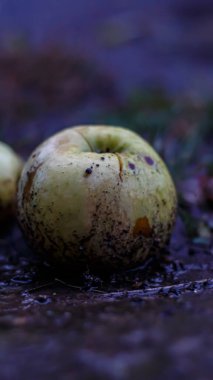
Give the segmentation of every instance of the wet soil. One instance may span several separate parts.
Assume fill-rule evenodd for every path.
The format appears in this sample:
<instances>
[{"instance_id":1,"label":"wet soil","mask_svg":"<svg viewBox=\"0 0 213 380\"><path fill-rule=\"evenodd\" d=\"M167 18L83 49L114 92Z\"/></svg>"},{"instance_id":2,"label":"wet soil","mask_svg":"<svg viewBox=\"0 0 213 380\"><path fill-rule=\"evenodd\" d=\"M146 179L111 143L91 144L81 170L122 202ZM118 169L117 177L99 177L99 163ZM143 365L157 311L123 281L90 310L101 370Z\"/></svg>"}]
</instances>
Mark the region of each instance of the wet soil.
<instances>
[{"instance_id":1,"label":"wet soil","mask_svg":"<svg viewBox=\"0 0 213 380\"><path fill-rule=\"evenodd\" d=\"M16 223L5 232L0 241L0 271L1 275L0 292L0 351L1 379L59 379L140 379L144 377L148 379L174 378L179 379L188 376L197 379L210 379L212 371L212 352L213 348L211 336L213 326L212 319L213 266L211 258L212 254L211 247L205 244L194 245L188 241L180 243L178 237L184 228L179 218L168 250L163 252L161 259L153 258L140 267L121 273L98 277L88 272L78 275L71 273L61 273L38 260L27 247Z\"/></svg>"}]
</instances>

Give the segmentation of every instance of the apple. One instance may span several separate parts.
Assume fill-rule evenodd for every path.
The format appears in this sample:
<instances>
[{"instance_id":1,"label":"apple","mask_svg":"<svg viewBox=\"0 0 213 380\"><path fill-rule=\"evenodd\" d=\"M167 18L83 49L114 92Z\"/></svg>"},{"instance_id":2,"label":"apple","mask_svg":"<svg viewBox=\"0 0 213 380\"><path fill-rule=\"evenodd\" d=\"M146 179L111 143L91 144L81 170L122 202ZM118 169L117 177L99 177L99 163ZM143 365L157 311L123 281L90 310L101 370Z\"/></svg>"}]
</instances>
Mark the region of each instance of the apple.
<instances>
[{"instance_id":1,"label":"apple","mask_svg":"<svg viewBox=\"0 0 213 380\"><path fill-rule=\"evenodd\" d=\"M102 267L115 269L132 267L140 263L150 254L156 253L165 245L169 238L175 218L177 201L175 188L169 172L160 157L148 143L138 135L129 130L120 127L98 126L81 126L63 130L47 140L33 152L26 164L19 182L18 197L18 213L21 226L32 247L47 257L74 267L79 264L85 265L90 268Z\"/></svg>"},{"instance_id":2,"label":"apple","mask_svg":"<svg viewBox=\"0 0 213 380\"><path fill-rule=\"evenodd\" d=\"M22 168L23 164L21 160L11 148L6 144L0 142L0 222L4 221L14 210L16 195L17 184Z\"/></svg>"}]
</instances>

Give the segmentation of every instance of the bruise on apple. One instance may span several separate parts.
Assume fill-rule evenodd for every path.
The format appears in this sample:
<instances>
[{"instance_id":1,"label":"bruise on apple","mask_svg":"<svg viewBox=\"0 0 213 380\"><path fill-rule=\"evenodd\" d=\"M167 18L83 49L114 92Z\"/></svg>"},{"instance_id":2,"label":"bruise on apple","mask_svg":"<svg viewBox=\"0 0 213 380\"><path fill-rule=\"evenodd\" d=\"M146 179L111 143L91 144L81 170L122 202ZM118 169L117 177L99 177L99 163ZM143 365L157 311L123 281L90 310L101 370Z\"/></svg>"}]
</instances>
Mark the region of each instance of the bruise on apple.
<instances>
[{"instance_id":1,"label":"bruise on apple","mask_svg":"<svg viewBox=\"0 0 213 380\"><path fill-rule=\"evenodd\" d=\"M152 236L152 229L149 222L148 218L145 215L144 217L138 218L136 221L133 231L133 235L136 236L140 235L141 234L146 237L148 237Z\"/></svg>"},{"instance_id":2,"label":"bruise on apple","mask_svg":"<svg viewBox=\"0 0 213 380\"><path fill-rule=\"evenodd\" d=\"M132 170L134 171L135 169L136 168L134 163L130 162L128 162L128 167Z\"/></svg>"},{"instance_id":3,"label":"bruise on apple","mask_svg":"<svg viewBox=\"0 0 213 380\"><path fill-rule=\"evenodd\" d=\"M154 159L149 155L144 155L143 153L139 153L137 156L138 160L143 161L147 162L145 163L151 166L153 166L155 163Z\"/></svg>"},{"instance_id":4,"label":"bruise on apple","mask_svg":"<svg viewBox=\"0 0 213 380\"><path fill-rule=\"evenodd\" d=\"M154 164L154 160L149 156L145 156L144 158L147 164L151 166Z\"/></svg>"},{"instance_id":5,"label":"bruise on apple","mask_svg":"<svg viewBox=\"0 0 213 380\"><path fill-rule=\"evenodd\" d=\"M42 163L40 163L40 164L33 168L29 171L27 173L27 180L24 187L23 194L23 202L25 201L29 201L30 197L30 194L33 182L36 175L37 170L42 166Z\"/></svg>"}]
</instances>

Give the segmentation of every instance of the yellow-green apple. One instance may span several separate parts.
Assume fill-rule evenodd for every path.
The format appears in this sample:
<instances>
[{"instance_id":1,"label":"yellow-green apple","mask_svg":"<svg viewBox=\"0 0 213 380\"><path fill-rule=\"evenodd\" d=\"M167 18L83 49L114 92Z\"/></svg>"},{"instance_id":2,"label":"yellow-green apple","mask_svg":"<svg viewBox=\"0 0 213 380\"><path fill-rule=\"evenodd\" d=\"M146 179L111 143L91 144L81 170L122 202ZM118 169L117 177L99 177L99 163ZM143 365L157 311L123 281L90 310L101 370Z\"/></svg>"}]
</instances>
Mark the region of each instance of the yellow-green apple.
<instances>
[{"instance_id":1,"label":"yellow-green apple","mask_svg":"<svg viewBox=\"0 0 213 380\"><path fill-rule=\"evenodd\" d=\"M0 223L13 212L15 203L16 195L17 182L20 175L23 164L21 160L10 147L6 144L0 142Z\"/></svg>"},{"instance_id":2,"label":"yellow-green apple","mask_svg":"<svg viewBox=\"0 0 213 380\"><path fill-rule=\"evenodd\" d=\"M130 267L142 262L148 255L158 251L164 246L170 236L176 213L176 191L170 175L165 165L159 156L149 144L138 135L129 130L120 127L98 126L80 126L73 128L66 129L50 138L42 144L33 152L25 166L19 183L18 198L18 211L20 223L27 238L35 249L52 258L71 265L84 264L91 268L99 267L112 268L119 268Z\"/></svg>"}]
</instances>

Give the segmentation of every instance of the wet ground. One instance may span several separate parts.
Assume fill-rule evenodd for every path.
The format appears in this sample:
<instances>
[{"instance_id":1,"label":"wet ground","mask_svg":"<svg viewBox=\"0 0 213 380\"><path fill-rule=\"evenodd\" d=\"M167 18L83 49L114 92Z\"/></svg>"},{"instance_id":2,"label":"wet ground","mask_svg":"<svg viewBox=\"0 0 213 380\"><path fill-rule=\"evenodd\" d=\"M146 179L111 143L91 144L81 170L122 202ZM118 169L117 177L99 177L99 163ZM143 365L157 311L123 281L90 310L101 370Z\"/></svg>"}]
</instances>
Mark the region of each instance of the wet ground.
<instances>
[{"instance_id":1,"label":"wet ground","mask_svg":"<svg viewBox=\"0 0 213 380\"><path fill-rule=\"evenodd\" d=\"M88 272L81 274L59 273L32 254L26 244L15 220L0 230L0 380L47 379L125 379L180 379L211 380L213 371L212 307L213 285L212 237L213 221L212 207L213 193L212 125L213 121L212 66L212 3L208 1L198 2L158 1L114 2L87 2L69 3L69 16L67 1L55 2L50 14L50 2L18 3L11 0L0 3L1 45L5 47L0 53L0 139L9 143L25 159L39 142L64 126L80 123L103 123L123 125L146 137L164 158L171 171L178 191L179 207L177 221L170 244L157 258L151 258L140 267L120 273L98 276ZM49 41L57 35L61 47L50 46ZM61 42L60 32L65 37L66 50ZM115 26L114 18L119 16L120 21ZM39 28L37 21L41 13ZM26 44L26 35L30 42Z\"/></svg>"},{"instance_id":2,"label":"wet ground","mask_svg":"<svg viewBox=\"0 0 213 380\"><path fill-rule=\"evenodd\" d=\"M159 379L170 378L179 379L187 377L198 379L211 379L212 369L212 343L213 271L211 246L205 244L195 245L184 242L184 247L176 238L184 226L179 219L168 252L163 252L161 260L152 259L139 268L102 278L86 273L76 277L73 273L65 276L55 272L52 267L44 266L35 258L26 246L16 224L0 241L0 268L1 272L0 295L0 349L1 379L71 379L142 379Z\"/></svg>"}]
</instances>

